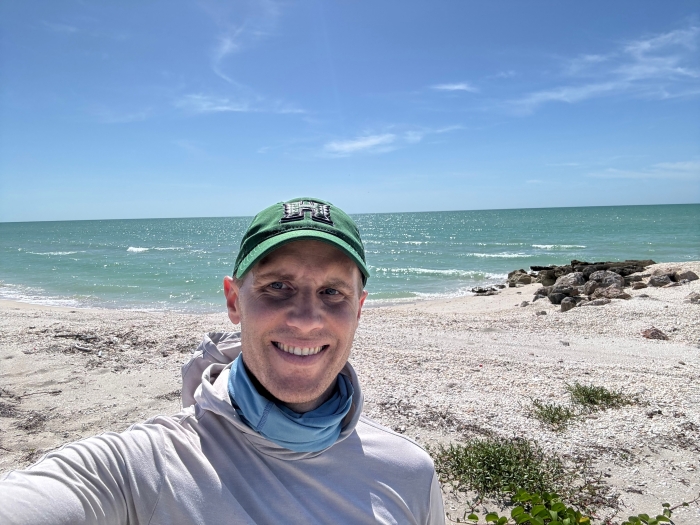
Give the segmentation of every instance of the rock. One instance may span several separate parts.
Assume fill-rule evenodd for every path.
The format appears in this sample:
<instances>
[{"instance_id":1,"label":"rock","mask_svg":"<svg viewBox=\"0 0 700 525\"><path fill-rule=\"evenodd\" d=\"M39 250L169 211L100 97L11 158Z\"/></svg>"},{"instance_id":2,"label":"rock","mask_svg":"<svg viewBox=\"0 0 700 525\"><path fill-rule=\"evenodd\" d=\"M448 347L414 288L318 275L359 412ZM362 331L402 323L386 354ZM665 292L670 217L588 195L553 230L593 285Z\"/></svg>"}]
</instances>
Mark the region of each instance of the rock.
<instances>
[{"instance_id":1,"label":"rock","mask_svg":"<svg viewBox=\"0 0 700 525\"><path fill-rule=\"evenodd\" d=\"M612 301L608 298L599 298L594 300L588 301L584 303L582 300L581 305L582 306L600 306L605 305L610 303Z\"/></svg>"},{"instance_id":2,"label":"rock","mask_svg":"<svg viewBox=\"0 0 700 525\"><path fill-rule=\"evenodd\" d=\"M681 271L675 272L675 276L677 281L681 281L685 280L690 281L698 280L699 278L695 273L689 270L685 270L687 271Z\"/></svg>"},{"instance_id":3,"label":"rock","mask_svg":"<svg viewBox=\"0 0 700 525\"><path fill-rule=\"evenodd\" d=\"M648 283L649 286L659 287L664 286L672 282L669 276L665 274L659 275L650 277Z\"/></svg>"},{"instance_id":4,"label":"rock","mask_svg":"<svg viewBox=\"0 0 700 525\"><path fill-rule=\"evenodd\" d=\"M590 275L589 280L593 280L598 282L600 287L605 287L614 286L620 288L620 289L624 287L624 278L618 274L610 271L605 270L601 270L595 272Z\"/></svg>"},{"instance_id":5,"label":"rock","mask_svg":"<svg viewBox=\"0 0 700 525\"><path fill-rule=\"evenodd\" d=\"M532 283L533 279L525 270L522 269L513 271L508 274L507 282L509 287L514 287L518 284L524 285Z\"/></svg>"},{"instance_id":6,"label":"rock","mask_svg":"<svg viewBox=\"0 0 700 525\"><path fill-rule=\"evenodd\" d=\"M561 302L561 311L564 312L568 311L572 309L576 306L577 302L571 297L565 297Z\"/></svg>"},{"instance_id":7,"label":"rock","mask_svg":"<svg viewBox=\"0 0 700 525\"><path fill-rule=\"evenodd\" d=\"M544 286L535 290L535 296L537 296L546 297L551 291L551 286Z\"/></svg>"},{"instance_id":8,"label":"rock","mask_svg":"<svg viewBox=\"0 0 700 525\"><path fill-rule=\"evenodd\" d=\"M548 295L555 294L563 294L569 296L574 294L574 289L572 286L564 284L556 284L551 287Z\"/></svg>"},{"instance_id":9,"label":"rock","mask_svg":"<svg viewBox=\"0 0 700 525\"><path fill-rule=\"evenodd\" d=\"M684 300L684 302L686 302L694 304L700 304L700 293L698 292L691 292Z\"/></svg>"},{"instance_id":10,"label":"rock","mask_svg":"<svg viewBox=\"0 0 700 525\"><path fill-rule=\"evenodd\" d=\"M577 303L577 307L584 306L590 302L589 300L582 298L582 300L581 301Z\"/></svg>"},{"instance_id":11,"label":"rock","mask_svg":"<svg viewBox=\"0 0 700 525\"><path fill-rule=\"evenodd\" d=\"M538 316L547 315L547 312L545 311L537 311L536 314Z\"/></svg>"},{"instance_id":12,"label":"rock","mask_svg":"<svg viewBox=\"0 0 700 525\"><path fill-rule=\"evenodd\" d=\"M523 301L522 303L521 301L520 307L525 307L529 305L530 303L527 301Z\"/></svg>"},{"instance_id":13,"label":"rock","mask_svg":"<svg viewBox=\"0 0 700 525\"><path fill-rule=\"evenodd\" d=\"M471 292L477 294L490 292L494 292L497 290L493 287L475 287L471 289Z\"/></svg>"},{"instance_id":14,"label":"rock","mask_svg":"<svg viewBox=\"0 0 700 525\"><path fill-rule=\"evenodd\" d=\"M506 288L506 286L502 284L497 284L493 286L498 289L502 289Z\"/></svg>"},{"instance_id":15,"label":"rock","mask_svg":"<svg viewBox=\"0 0 700 525\"><path fill-rule=\"evenodd\" d=\"M552 304L561 304L562 300L567 297L565 294L561 293L551 293L547 296Z\"/></svg>"},{"instance_id":16,"label":"rock","mask_svg":"<svg viewBox=\"0 0 700 525\"><path fill-rule=\"evenodd\" d=\"M552 286L556 281L556 275L554 269L544 268L546 269L541 269L538 273L537 281L546 286ZM538 268L542 268L540 267L530 267L533 269Z\"/></svg>"},{"instance_id":17,"label":"rock","mask_svg":"<svg viewBox=\"0 0 700 525\"><path fill-rule=\"evenodd\" d=\"M668 336L658 329L654 327L650 328L642 331L642 336L648 339L663 340L669 340Z\"/></svg>"},{"instance_id":18,"label":"rock","mask_svg":"<svg viewBox=\"0 0 700 525\"><path fill-rule=\"evenodd\" d=\"M591 295L599 286L599 285L598 281L593 280L589 280L583 287L583 291L584 295Z\"/></svg>"},{"instance_id":19,"label":"rock","mask_svg":"<svg viewBox=\"0 0 700 525\"><path fill-rule=\"evenodd\" d=\"M556 281L555 286L562 285L571 287L584 285L586 282L586 280L581 272L575 272L559 277Z\"/></svg>"},{"instance_id":20,"label":"rock","mask_svg":"<svg viewBox=\"0 0 700 525\"><path fill-rule=\"evenodd\" d=\"M632 289L636 290L640 289L647 288L647 284L644 283L640 281L641 282L633 282L632 285Z\"/></svg>"},{"instance_id":21,"label":"rock","mask_svg":"<svg viewBox=\"0 0 700 525\"><path fill-rule=\"evenodd\" d=\"M671 282L671 283L664 285L663 288L667 288L680 286L684 283L678 282Z\"/></svg>"},{"instance_id":22,"label":"rock","mask_svg":"<svg viewBox=\"0 0 700 525\"><path fill-rule=\"evenodd\" d=\"M604 298L613 299L631 299L631 296L622 290L613 286L605 288L597 288L591 296L592 299Z\"/></svg>"},{"instance_id":23,"label":"rock","mask_svg":"<svg viewBox=\"0 0 700 525\"><path fill-rule=\"evenodd\" d=\"M626 276L624 277L625 283L639 282L642 281L642 276L638 274L631 274L633 275Z\"/></svg>"}]
</instances>

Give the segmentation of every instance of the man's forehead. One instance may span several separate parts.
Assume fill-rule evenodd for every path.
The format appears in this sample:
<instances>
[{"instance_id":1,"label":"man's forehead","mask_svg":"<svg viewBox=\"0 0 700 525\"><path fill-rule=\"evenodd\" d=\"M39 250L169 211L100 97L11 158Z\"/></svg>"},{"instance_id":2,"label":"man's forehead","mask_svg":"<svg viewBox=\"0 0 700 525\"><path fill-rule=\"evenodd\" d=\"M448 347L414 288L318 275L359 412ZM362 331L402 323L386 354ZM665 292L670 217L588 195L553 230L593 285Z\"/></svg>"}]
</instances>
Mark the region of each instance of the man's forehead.
<instances>
[{"instance_id":1,"label":"man's forehead","mask_svg":"<svg viewBox=\"0 0 700 525\"><path fill-rule=\"evenodd\" d=\"M340 266L357 267L353 260L342 251L328 243L315 240L302 239L286 243L264 256L256 265L260 269L271 266L275 261L285 258L293 258L304 257L309 265L315 262L319 264L336 264Z\"/></svg>"}]
</instances>

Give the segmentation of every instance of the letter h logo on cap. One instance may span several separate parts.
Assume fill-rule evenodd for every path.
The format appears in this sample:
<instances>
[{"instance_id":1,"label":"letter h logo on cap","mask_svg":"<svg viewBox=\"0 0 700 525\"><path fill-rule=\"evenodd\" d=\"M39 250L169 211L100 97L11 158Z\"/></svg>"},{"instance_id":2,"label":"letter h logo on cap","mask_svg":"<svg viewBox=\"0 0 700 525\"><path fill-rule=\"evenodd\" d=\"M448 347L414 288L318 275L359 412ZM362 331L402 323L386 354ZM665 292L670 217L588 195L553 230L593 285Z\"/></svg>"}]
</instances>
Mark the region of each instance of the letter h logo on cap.
<instances>
[{"instance_id":1,"label":"letter h logo on cap","mask_svg":"<svg viewBox=\"0 0 700 525\"><path fill-rule=\"evenodd\" d=\"M284 214L280 221L283 223L297 221L305 219L305 214L309 212L313 221L324 223L333 226L334 224L330 216L330 206L328 205L308 200L302 200L283 204Z\"/></svg>"}]
</instances>

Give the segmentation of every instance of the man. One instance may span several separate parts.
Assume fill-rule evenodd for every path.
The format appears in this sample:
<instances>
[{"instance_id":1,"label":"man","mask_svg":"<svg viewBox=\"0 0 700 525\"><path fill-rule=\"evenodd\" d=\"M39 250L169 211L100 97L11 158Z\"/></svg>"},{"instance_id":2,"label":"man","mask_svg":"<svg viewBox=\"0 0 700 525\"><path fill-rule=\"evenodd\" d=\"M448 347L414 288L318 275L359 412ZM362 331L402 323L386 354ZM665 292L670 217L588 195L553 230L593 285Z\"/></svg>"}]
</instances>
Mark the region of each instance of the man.
<instances>
[{"instance_id":1,"label":"man","mask_svg":"<svg viewBox=\"0 0 700 525\"><path fill-rule=\"evenodd\" d=\"M347 361L365 298L364 285L369 274L359 233L351 218L329 202L303 198L273 205L256 216L244 235L232 276L223 280L229 319L242 327L240 334L210 334L183 370L183 411L173 417L156 417L121 434L107 433L62 447L25 471L12 472L0 482L0 524L52 523L184 524L193 523L395 523L426 524L445 523L440 488L429 456L413 442L361 416L362 394L355 372Z\"/></svg>"}]
</instances>

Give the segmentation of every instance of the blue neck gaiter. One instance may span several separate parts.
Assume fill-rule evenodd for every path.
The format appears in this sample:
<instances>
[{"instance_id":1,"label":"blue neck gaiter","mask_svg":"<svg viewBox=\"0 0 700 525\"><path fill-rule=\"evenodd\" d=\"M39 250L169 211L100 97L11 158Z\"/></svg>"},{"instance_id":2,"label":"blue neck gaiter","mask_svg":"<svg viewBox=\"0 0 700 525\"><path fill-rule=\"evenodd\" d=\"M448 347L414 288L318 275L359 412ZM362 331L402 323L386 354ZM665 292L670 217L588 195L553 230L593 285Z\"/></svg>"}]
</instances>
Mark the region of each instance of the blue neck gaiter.
<instances>
[{"instance_id":1,"label":"blue neck gaiter","mask_svg":"<svg viewBox=\"0 0 700 525\"><path fill-rule=\"evenodd\" d=\"M251 380L239 354L231 366L228 385L228 391L234 408L245 423L251 428L266 438L287 449L298 452L315 452L320 451L332 445L340 435L342 421L351 408L354 390L350 381L346 376L338 373L337 386L331 398L312 411L300 415L279 403L268 400L258 392Z\"/></svg>"}]
</instances>

